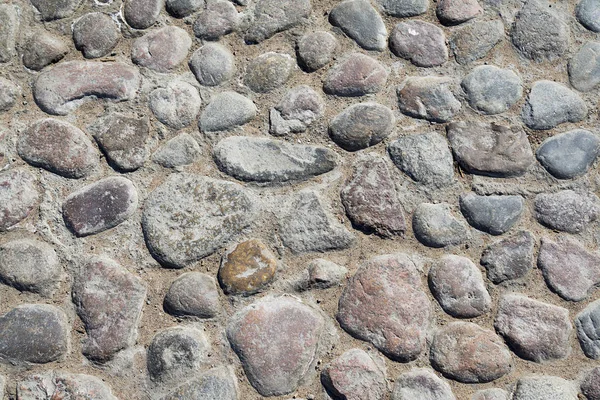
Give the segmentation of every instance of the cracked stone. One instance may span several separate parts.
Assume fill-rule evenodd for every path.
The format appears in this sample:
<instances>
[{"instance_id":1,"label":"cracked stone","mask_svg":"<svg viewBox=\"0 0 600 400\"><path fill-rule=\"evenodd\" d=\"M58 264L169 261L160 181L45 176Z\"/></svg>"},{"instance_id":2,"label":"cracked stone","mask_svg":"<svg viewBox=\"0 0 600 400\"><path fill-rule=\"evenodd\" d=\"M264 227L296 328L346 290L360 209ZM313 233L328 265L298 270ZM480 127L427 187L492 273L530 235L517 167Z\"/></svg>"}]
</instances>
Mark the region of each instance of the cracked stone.
<instances>
[{"instance_id":1,"label":"cracked stone","mask_svg":"<svg viewBox=\"0 0 600 400\"><path fill-rule=\"evenodd\" d=\"M270 116L270 126L269 133L276 136L284 136L290 133L304 132L314 121L322 116L325 108L325 104L321 96L311 88L305 85L301 85L289 90L275 107L271 109Z\"/></svg>"}]
</instances>

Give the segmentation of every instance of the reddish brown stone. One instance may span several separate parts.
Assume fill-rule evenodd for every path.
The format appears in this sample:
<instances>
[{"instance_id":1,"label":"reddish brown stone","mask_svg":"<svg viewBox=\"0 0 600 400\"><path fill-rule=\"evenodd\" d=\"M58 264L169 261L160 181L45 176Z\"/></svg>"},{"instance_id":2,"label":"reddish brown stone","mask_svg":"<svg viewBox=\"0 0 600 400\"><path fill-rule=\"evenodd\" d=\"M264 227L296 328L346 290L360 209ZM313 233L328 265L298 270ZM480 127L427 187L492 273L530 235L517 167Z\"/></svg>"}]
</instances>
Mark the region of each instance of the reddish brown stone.
<instances>
[{"instance_id":1,"label":"reddish brown stone","mask_svg":"<svg viewBox=\"0 0 600 400\"><path fill-rule=\"evenodd\" d=\"M394 28L390 36L390 48L395 55L409 60L415 65L421 67L430 67L442 65L448 60L448 50L446 46L446 38L442 29L433 24L427 22L415 20L398 23Z\"/></svg>"},{"instance_id":2,"label":"reddish brown stone","mask_svg":"<svg viewBox=\"0 0 600 400\"><path fill-rule=\"evenodd\" d=\"M218 274L219 281L226 294L243 294L247 295L255 293L259 291L269 284L274 278L277 267L277 260L270 250L259 240L253 239L241 243L231 248L224 254Z\"/></svg>"},{"instance_id":3,"label":"reddish brown stone","mask_svg":"<svg viewBox=\"0 0 600 400\"><path fill-rule=\"evenodd\" d=\"M36 177L24 169L12 169L0 174L0 232L5 231L9 228L27 217L38 203L39 195L36 185Z\"/></svg>"},{"instance_id":4,"label":"reddish brown stone","mask_svg":"<svg viewBox=\"0 0 600 400\"><path fill-rule=\"evenodd\" d=\"M383 65L376 60L370 57L360 53L352 53L339 63L330 69L324 83L324 91L329 94L340 96L356 97L379 92L384 87L388 77L388 72Z\"/></svg>"}]
</instances>

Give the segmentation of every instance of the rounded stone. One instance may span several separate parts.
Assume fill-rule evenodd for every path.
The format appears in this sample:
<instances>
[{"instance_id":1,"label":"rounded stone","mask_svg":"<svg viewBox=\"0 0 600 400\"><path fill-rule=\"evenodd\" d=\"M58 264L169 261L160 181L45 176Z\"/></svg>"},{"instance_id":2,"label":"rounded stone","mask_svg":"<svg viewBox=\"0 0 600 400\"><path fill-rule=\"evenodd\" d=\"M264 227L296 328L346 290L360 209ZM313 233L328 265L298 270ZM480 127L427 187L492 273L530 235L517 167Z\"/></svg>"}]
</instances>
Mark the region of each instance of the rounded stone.
<instances>
[{"instance_id":1,"label":"rounded stone","mask_svg":"<svg viewBox=\"0 0 600 400\"><path fill-rule=\"evenodd\" d=\"M538 160L547 171L557 178L562 179L571 179L582 175L588 172L600 153L600 137L592 132L582 129L577 129L552 136L545 140L536 151L536 156Z\"/></svg>"},{"instance_id":2,"label":"rounded stone","mask_svg":"<svg viewBox=\"0 0 600 400\"><path fill-rule=\"evenodd\" d=\"M349 106L339 114L330 122L329 129L330 136L334 142L347 151L357 151L378 144L388 136L392 131L395 125L396 121L392 110L385 106L374 102L366 102Z\"/></svg>"},{"instance_id":3,"label":"rounded stone","mask_svg":"<svg viewBox=\"0 0 600 400\"><path fill-rule=\"evenodd\" d=\"M164 124L174 129L181 129L189 125L196 120L198 114L202 103L198 90L190 84L182 81L174 81L163 88L158 88L152 91L149 96L149 108L157 119Z\"/></svg>"},{"instance_id":4,"label":"rounded stone","mask_svg":"<svg viewBox=\"0 0 600 400\"><path fill-rule=\"evenodd\" d=\"M583 45L579 51L569 60L568 67L569 78L571 85L576 89L583 92L588 92L597 87L600 82L600 42L589 41Z\"/></svg>"},{"instance_id":5,"label":"rounded stone","mask_svg":"<svg viewBox=\"0 0 600 400\"><path fill-rule=\"evenodd\" d=\"M414 234L417 239L423 244L430 247L439 248L463 243L468 238L468 230L464 223L455 218L451 212L449 204L444 203L436 204L422 203L416 209L413 215L412 224Z\"/></svg>"},{"instance_id":6,"label":"rounded stone","mask_svg":"<svg viewBox=\"0 0 600 400\"><path fill-rule=\"evenodd\" d=\"M97 58L102 57L110 53L117 45L121 36L118 28L110 16L99 12L86 14L76 21L73 26L73 38L76 48L82 52L85 58Z\"/></svg>"},{"instance_id":7,"label":"rounded stone","mask_svg":"<svg viewBox=\"0 0 600 400\"><path fill-rule=\"evenodd\" d=\"M338 26L345 34L356 42L360 46L366 50L384 51L387 41L387 30L381 16L368 0L344 0L336 5L331 11L329 15L329 20L334 26Z\"/></svg>"},{"instance_id":8,"label":"rounded stone","mask_svg":"<svg viewBox=\"0 0 600 400\"><path fill-rule=\"evenodd\" d=\"M413 368L408 372L404 373L397 378L391 395L391 400L456 400L456 399L449 384L440 378L428 368Z\"/></svg>"},{"instance_id":9,"label":"rounded stone","mask_svg":"<svg viewBox=\"0 0 600 400\"><path fill-rule=\"evenodd\" d=\"M530 376L519 379L513 392L512 400L529 400L533 399L556 400L579 400L578 392L576 385L562 378L544 375L542 376Z\"/></svg>"},{"instance_id":10,"label":"rounded stone","mask_svg":"<svg viewBox=\"0 0 600 400\"><path fill-rule=\"evenodd\" d=\"M157 30L150 32L134 41L132 45L131 56L133 62L142 67L146 67L157 72L165 73L169 72L183 62L187 56L192 44L192 40L186 31L181 28L174 26L166 26Z\"/></svg>"},{"instance_id":11,"label":"rounded stone","mask_svg":"<svg viewBox=\"0 0 600 400\"><path fill-rule=\"evenodd\" d=\"M454 53L455 59L459 64L467 64L484 57L501 41L504 36L504 25L500 19L488 21L476 21L465 25L454 32L450 39L450 47Z\"/></svg>"},{"instance_id":12,"label":"rounded stone","mask_svg":"<svg viewBox=\"0 0 600 400\"><path fill-rule=\"evenodd\" d=\"M230 91L226 91L216 94L211 98L209 103L202 112L198 124L201 132L211 132L228 130L245 124L254 118L257 113L257 108L251 100L235 92Z\"/></svg>"},{"instance_id":13,"label":"rounded stone","mask_svg":"<svg viewBox=\"0 0 600 400\"><path fill-rule=\"evenodd\" d=\"M156 22L161 10L165 4L165 0L124 0L123 15L126 22L132 27L136 29L144 29L148 28Z\"/></svg>"},{"instance_id":14,"label":"rounded stone","mask_svg":"<svg viewBox=\"0 0 600 400\"><path fill-rule=\"evenodd\" d=\"M42 21L51 21L65 18L71 16L79 6L81 4L81 0L31 0L31 4L35 7L40 14Z\"/></svg>"},{"instance_id":15,"label":"rounded stone","mask_svg":"<svg viewBox=\"0 0 600 400\"><path fill-rule=\"evenodd\" d=\"M446 46L446 38L444 32L439 27L427 22L415 20L400 23L395 26L390 36L390 48L393 53L399 57L410 60L415 65L421 67L430 67L442 65L448 60L448 50Z\"/></svg>"},{"instance_id":16,"label":"rounded stone","mask_svg":"<svg viewBox=\"0 0 600 400\"><path fill-rule=\"evenodd\" d=\"M215 279L208 275L197 272L189 272L181 275L171 284L164 299L163 306L168 313L175 316L191 316L205 319L216 317L221 308L219 301L219 294L216 285Z\"/></svg>"},{"instance_id":17,"label":"rounded stone","mask_svg":"<svg viewBox=\"0 0 600 400\"><path fill-rule=\"evenodd\" d=\"M61 38L45 32L33 35L26 43L24 47L22 61L24 66L32 70L38 71L49 65L60 61L69 52L69 48Z\"/></svg>"},{"instance_id":18,"label":"rounded stone","mask_svg":"<svg viewBox=\"0 0 600 400\"><path fill-rule=\"evenodd\" d=\"M168 141L154 153L153 160L165 168L174 168L191 164L198 159L201 153L201 148L195 139L190 135L186 133L182 133Z\"/></svg>"},{"instance_id":19,"label":"rounded stone","mask_svg":"<svg viewBox=\"0 0 600 400\"><path fill-rule=\"evenodd\" d=\"M425 119L429 121L442 123L450 121L461 109L461 104L456 98L452 92L451 88L453 81L447 77L426 76L424 77L408 77L397 89L398 104L401 112L413 118Z\"/></svg>"},{"instance_id":20,"label":"rounded stone","mask_svg":"<svg viewBox=\"0 0 600 400\"><path fill-rule=\"evenodd\" d=\"M597 1L593 0L581 0L577 5L575 11L576 16L578 21L585 27L590 30L594 32L600 32L600 5Z\"/></svg>"},{"instance_id":21,"label":"rounded stone","mask_svg":"<svg viewBox=\"0 0 600 400\"><path fill-rule=\"evenodd\" d=\"M345 57L328 71L323 86L324 91L329 94L348 97L356 97L376 93L382 90L386 84L389 73L383 65L376 60L366 55L359 53L351 53Z\"/></svg>"},{"instance_id":22,"label":"rounded stone","mask_svg":"<svg viewBox=\"0 0 600 400\"><path fill-rule=\"evenodd\" d=\"M460 196L460 209L468 223L477 229L493 235L499 235L508 231L511 227L517 223L520 218L523 211L524 203L523 197L515 195L500 195L480 196L473 193Z\"/></svg>"},{"instance_id":23,"label":"rounded stone","mask_svg":"<svg viewBox=\"0 0 600 400\"><path fill-rule=\"evenodd\" d=\"M570 190L564 190L553 193L540 193L535 197L534 204L535 218L542 224L552 229L572 233L578 233L582 231L587 227L589 223L596 220L600 211L600 199L593 193L581 193Z\"/></svg>"},{"instance_id":24,"label":"rounded stone","mask_svg":"<svg viewBox=\"0 0 600 400\"><path fill-rule=\"evenodd\" d=\"M571 122L575 123L584 119L588 113L588 109L582 98L565 86L552 81L542 80L534 83L527 99L526 103L523 107L521 115L524 122L529 128L540 130L551 129L562 123Z\"/></svg>"},{"instance_id":25,"label":"rounded stone","mask_svg":"<svg viewBox=\"0 0 600 400\"><path fill-rule=\"evenodd\" d=\"M166 0L166 9L170 14L176 18L181 18L186 17L194 13L202 8L205 4L205 0Z\"/></svg>"},{"instance_id":26,"label":"rounded stone","mask_svg":"<svg viewBox=\"0 0 600 400\"><path fill-rule=\"evenodd\" d=\"M232 32L236 29L239 22L239 15L234 5L229 1L217 1L207 4L205 9L198 16L193 25L193 31L195 36L201 39L208 40L217 40L221 37L226 35Z\"/></svg>"},{"instance_id":27,"label":"rounded stone","mask_svg":"<svg viewBox=\"0 0 600 400\"><path fill-rule=\"evenodd\" d=\"M310 71L315 71L327 65L332 59L338 47L338 43L336 39L331 33L323 31L318 31L314 32L308 33L301 37L297 44L297 48L298 60L304 68Z\"/></svg>"},{"instance_id":28,"label":"rounded stone","mask_svg":"<svg viewBox=\"0 0 600 400\"><path fill-rule=\"evenodd\" d=\"M284 136L291 133L304 132L314 121L322 116L324 112L325 106L323 99L319 94L307 85L300 85L289 90L278 103L270 112L270 126L269 133L276 136Z\"/></svg>"},{"instance_id":29,"label":"rounded stone","mask_svg":"<svg viewBox=\"0 0 600 400\"><path fill-rule=\"evenodd\" d=\"M15 104L19 93L20 92L19 87L7 79L0 77L0 112L7 111L12 108Z\"/></svg>"},{"instance_id":30,"label":"rounded stone","mask_svg":"<svg viewBox=\"0 0 600 400\"><path fill-rule=\"evenodd\" d=\"M582 381L580 385L581 392L585 396L587 400L600 400L600 367L595 367L586 374Z\"/></svg>"},{"instance_id":31,"label":"rounded stone","mask_svg":"<svg viewBox=\"0 0 600 400\"><path fill-rule=\"evenodd\" d=\"M236 71L234 57L232 53L224 46L218 43L208 43L195 51L190 58L189 65L199 83L205 86L217 86L227 81L232 78Z\"/></svg>"},{"instance_id":32,"label":"rounded stone","mask_svg":"<svg viewBox=\"0 0 600 400\"><path fill-rule=\"evenodd\" d=\"M436 9L436 14L438 18L443 24L450 25L454 25L462 23L472 19L483 13L483 8L479 5L477 0L439 0Z\"/></svg>"},{"instance_id":33,"label":"rounded stone","mask_svg":"<svg viewBox=\"0 0 600 400\"><path fill-rule=\"evenodd\" d=\"M462 81L461 86L465 92L470 106L474 109L490 115L502 113L508 110L519 101L523 94L522 83L518 75L512 71L507 69L503 69L489 65L475 67Z\"/></svg>"},{"instance_id":34,"label":"rounded stone","mask_svg":"<svg viewBox=\"0 0 600 400\"><path fill-rule=\"evenodd\" d=\"M6 171L0 173L0 232L6 231L11 227L26 218L31 213L38 203L40 196L37 187L37 181L36 177L26 170L21 168L17 168Z\"/></svg>"},{"instance_id":35,"label":"rounded stone","mask_svg":"<svg viewBox=\"0 0 600 400\"><path fill-rule=\"evenodd\" d=\"M429 0L374 0L386 14L396 17L410 17L419 15L424 13L427 11L429 4Z\"/></svg>"},{"instance_id":36,"label":"rounded stone","mask_svg":"<svg viewBox=\"0 0 600 400\"><path fill-rule=\"evenodd\" d=\"M251 90L257 93L264 93L269 92L284 85L292 75L294 63L292 57L286 54L272 52L268 52L259 56L247 64L244 82Z\"/></svg>"},{"instance_id":37,"label":"rounded stone","mask_svg":"<svg viewBox=\"0 0 600 400\"><path fill-rule=\"evenodd\" d=\"M479 263L487 269L487 276L493 283L498 284L507 280L519 279L525 276L529 270L533 269L534 257L533 253L535 242L534 236L529 231L521 231L512 236L493 243L484 249Z\"/></svg>"}]
</instances>

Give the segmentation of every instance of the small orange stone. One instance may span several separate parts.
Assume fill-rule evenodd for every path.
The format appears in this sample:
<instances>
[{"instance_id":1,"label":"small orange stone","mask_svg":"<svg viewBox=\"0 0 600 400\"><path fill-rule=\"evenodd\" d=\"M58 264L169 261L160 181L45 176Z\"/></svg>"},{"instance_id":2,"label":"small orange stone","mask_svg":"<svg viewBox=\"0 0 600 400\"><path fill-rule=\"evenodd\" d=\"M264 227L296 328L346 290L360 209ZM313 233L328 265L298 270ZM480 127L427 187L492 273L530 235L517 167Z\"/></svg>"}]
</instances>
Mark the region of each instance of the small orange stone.
<instances>
[{"instance_id":1,"label":"small orange stone","mask_svg":"<svg viewBox=\"0 0 600 400\"><path fill-rule=\"evenodd\" d=\"M260 241L255 239L253 239L237 244L235 247L224 254L218 274L218 279L221 286L226 294L242 294L247 295L256 293L266 286L273 280L277 266L277 260L271 251Z\"/></svg>"}]
</instances>

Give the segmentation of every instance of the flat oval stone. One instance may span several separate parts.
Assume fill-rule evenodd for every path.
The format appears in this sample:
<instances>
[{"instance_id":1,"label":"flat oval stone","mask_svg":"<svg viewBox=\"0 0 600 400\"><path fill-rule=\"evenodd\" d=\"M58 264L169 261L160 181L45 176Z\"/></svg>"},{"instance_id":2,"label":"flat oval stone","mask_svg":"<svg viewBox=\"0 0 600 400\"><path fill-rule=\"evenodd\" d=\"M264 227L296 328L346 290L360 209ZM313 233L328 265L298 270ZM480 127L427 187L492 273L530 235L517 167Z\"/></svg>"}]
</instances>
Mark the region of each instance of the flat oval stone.
<instances>
[{"instance_id":1,"label":"flat oval stone","mask_svg":"<svg viewBox=\"0 0 600 400\"><path fill-rule=\"evenodd\" d=\"M0 173L0 232L6 231L11 227L24 219L31 213L38 203L40 196L37 187L37 181L36 177L26 170L21 168L17 168Z\"/></svg>"},{"instance_id":2,"label":"flat oval stone","mask_svg":"<svg viewBox=\"0 0 600 400\"><path fill-rule=\"evenodd\" d=\"M600 199L593 193L579 193L572 190L563 190L553 193L541 193L536 196L534 202L535 218L542 224L552 229L572 233L578 233L585 229L589 223L596 220L600 211Z\"/></svg>"},{"instance_id":3,"label":"flat oval stone","mask_svg":"<svg viewBox=\"0 0 600 400\"><path fill-rule=\"evenodd\" d=\"M347 151L357 151L377 144L389 136L395 126L396 120L391 109L375 102L366 102L364 103L353 104L334 117L329 126L329 132L330 136L334 142Z\"/></svg>"},{"instance_id":4,"label":"flat oval stone","mask_svg":"<svg viewBox=\"0 0 600 400\"><path fill-rule=\"evenodd\" d=\"M68 17L72 15L81 3L81 0L30 0L32 5L39 11L42 21L50 21Z\"/></svg>"},{"instance_id":5,"label":"flat oval stone","mask_svg":"<svg viewBox=\"0 0 600 400\"><path fill-rule=\"evenodd\" d=\"M36 122L20 136L17 145L17 150L20 156L31 165L43 168L59 175L69 178L80 178L88 176L94 171L99 164L99 154L87 136L77 127L66 122L51 118L47 118Z\"/></svg>"},{"instance_id":6,"label":"flat oval stone","mask_svg":"<svg viewBox=\"0 0 600 400\"><path fill-rule=\"evenodd\" d=\"M124 0L123 15L127 24L136 29L146 29L155 23L161 11L165 4L165 0Z\"/></svg>"},{"instance_id":7,"label":"flat oval stone","mask_svg":"<svg viewBox=\"0 0 600 400\"><path fill-rule=\"evenodd\" d=\"M595 360L600 359L600 347L599 343L600 337L600 300L597 300L591 303L576 316L575 321L575 325L578 339L581 347L584 353L587 357Z\"/></svg>"},{"instance_id":8,"label":"flat oval stone","mask_svg":"<svg viewBox=\"0 0 600 400\"><path fill-rule=\"evenodd\" d=\"M165 168L175 168L177 167L191 164L198 159L201 153L201 149L196 140L190 135L186 133L182 133L166 142L163 146L156 151L153 156L153 160Z\"/></svg>"},{"instance_id":9,"label":"flat oval stone","mask_svg":"<svg viewBox=\"0 0 600 400\"><path fill-rule=\"evenodd\" d=\"M193 25L194 35L200 39L209 40L217 40L221 37L233 32L237 27L240 19L237 11L234 5L229 1L215 1L217 2L207 4L206 9L199 14Z\"/></svg>"},{"instance_id":10,"label":"flat oval stone","mask_svg":"<svg viewBox=\"0 0 600 400\"><path fill-rule=\"evenodd\" d=\"M324 82L323 88L326 93L339 96L354 97L376 93L382 90L386 83L389 74L385 67L376 60L366 55L359 53L351 53L329 70Z\"/></svg>"},{"instance_id":11,"label":"flat oval stone","mask_svg":"<svg viewBox=\"0 0 600 400\"><path fill-rule=\"evenodd\" d=\"M580 388L582 393L586 398L588 400L596 400L600 399L600 367L596 367L586 373L584 377L581 382Z\"/></svg>"},{"instance_id":12,"label":"flat oval stone","mask_svg":"<svg viewBox=\"0 0 600 400\"><path fill-rule=\"evenodd\" d=\"M19 381L16 386L17 397L21 400L38 400L67 399L74 395L84 399L93 400L118 400L112 393L111 389L98 378L89 375L68 373L56 371L50 371L44 374L33 375Z\"/></svg>"},{"instance_id":13,"label":"flat oval stone","mask_svg":"<svg viewBox=\"0 0 600 400\"><path fill-rule=\"evenodd\" d=\"M600 153L600 138L595 134L587 130L578 129L555 135L545 140L536 151L536 156L539 162L555 177L561 179L570 179L587 173L597 158Z\"/></svg>"},{"instance_id":14,"label":"flat oval stone","mask_svg":"<svg viewBox=\"0 0 600 400\"><path fill-rule=\"evenodd\" d=\"M474 109L489 115L502 113L509 110L522 96L522 81L516 73L508 69L503 69L490 65L483 65L475 68L462 80L461 86L465 92L470 106Z\"/></svg>"},{"instance_id":15,"label":"flat oval stone","mask_svg":"<svg viewBox=\"0 0 600 400\"><path fill-rule=\"evenodd\" d=\"M113 20L109 15L98 12L87 14L77 20L73 26L73 38L76 48L82 52L85 58L97 58L102 57L110 53L118 43L121 36L120 32Z\"/></svg>"},{"instance_id":16,"label":"flat oval stone","mask_svg":"<svg viewBox=\"0 0 600 400\"><path fill-rule=\"evenodd\" d=\"M61 60L69 52L69 48L60 37L45 32L32 36L25 44L23 51L22 62L25 67L32 70L39 71L45 67Z\"/></svg>"},{"instance_id":17,"label":"flat oval stone","mask_svg":"<svg viewBox=\"0 0 600 400\"><path fill-rule=\"evenodd\" d=\"M136 96L141 80L140 74L136 68L122 63L114 62L69 61L58 64L54 67L43 72L37 77L33 87L33 94L36 102L43 111L55 115L66 115L87 101L98 99L107 99L115 101L123 101L132 99Z\"/></svg>"},{"instance_id":18,"label":"flat oval stone","mask_svg":"<svg viewBox=\"0 0 600 400\"><path fill-rule=\"evenodd\" d=\"M253 239L240 243L229 249L223 256L218 273L219 282L225 293L233 295L239 294L246 295L257 293L263 289L273 281L277 268L277 260L271 251L260 241L256 239Z\"/></svg>"},{"instance_id":19,"label":"flat oval stone","mask_svg":"<svg viewBox=\"0 0 600 400\"><path fill-rule=\"evenodd\" d=\"M408 77L397 89L398 104L401 112L414 118L425 119L434 122L449 122L461 108L461 104L455 97L450 88L452 84L452 79L445 77L426 76L424 77Z\"/></svg>"},{"instance_id":20,"label":"flat oval stone","mask_svg":"<svg viewBox=\"0 0 600 400\"><path fill-rule=\"evenodd\" d=\"M415 20L398 23L394 28L390 36L390 48L393 53L399 57L410 60L415 65L421 67L430 67L442 65L448 60L448 50L446 46L446 38L444 32L437 26L427 22Z\"/></svg>"},{"instance_id":21,"label":"flat oval stone","mask_svg":"<svg viewBox=\"0 0 600 400\"><path fill-rule=\"evenodd\" d=\"M186 127L195 121L200 111L202 101L197 89L189 83L182 81L173 81L165 87L154 89L149 96L149 108L157 119L162 123L174 129L181 129Z\"/></svg>"},{"instance_id":22,"label":"flat oval stone","mask_svg":"<svg viewBox=\"0 0 600 400\"><path fill-rule=\"evenodd\" d=\"M476 0L441 0L437 2L436 14L441 23L448 25L454 25L462 23L472 19L483 13L483 10Z\"/></svg>"},{"instance_id":23,"label":"flat oval stone","mask_svg":"<svg viewBox=\"0 0 600 400\"><path fill-rule=\"evenodd\" d=\"M327 65L332 59L338 47L338 41L331 33L324 31L318 31L314 32L310 32L301 37L297 44L298 61L305 68L310 71L315 71Z\"/></svg>"},{"instance_id":24,"label":"flat oval stone","mask_svg":"<svg viewBox=\"0 0 600 400\"><path fill-rule=\"evenodd\" d=\"M575 9L575 14L578 21L585 27L590 30L594 32L600 32L600 20L598 20L598 16L600 16L600 5L594 0L581 0L577 5Z\"/></svg>"},{"instance_id":25,"label":"flat oval stone","mask_svg":"<svg viewBox=\"0 0 600 400\"><path fill-rule=\"evenodd\" d=\"M166 0L166 8L169 13L176 18L183 18L189 16L199 10L205 6L205 0Z\"/></svg>"},{"instance_id":26,"label":"flat oval stone","mask_svg":"<svg viewBox=\"0 0 600 400\"><path fill-rule=\"evenodd\" d=\"M450 46L455 57L456 62L460 64L467 64L484 57L501 41L504 36L504 25L500 19L489 21L476 21L455 30L449 41Z\"/></svg>"},{"instance_id":27,"label":"flat oval stone","mask_svg":"<svg viewBox=\"0 0 600 400\"><path fill-rule=\"evenodd\" d=\"M387 30L382 18L368 0L344 0L335 6L331 11L329 15L329 20L333 25L337 26L349 37L355 41L358 45L367 50L372 50L383 51L387 43Z\"/></svg>"},{"instance_id":28,"label":"flat oval stone","mask_svg":"<svg viewBox=\"0 0 600 400\"><path fill-rule=\"evenodd\" d=\"M195 51L190 58L189 65L199 83L205 86L217 86L227 81L232 78L236 71L234 57L232 53L223 45L216 43L208 43Z\"/></svg>"},{"instance_id":29,"label":"flat oval stone","mask_svg":"<svg viewBox=\"0 0 600 400\"><path fill-rule=\"evenodd\" d=\"M429 400L456 400L456 399L449 384L437 376L431 369L425 368L414 368L407 372L403 373L396 379L391 397L391 400L412 400L416 399Z\"/></svg>"},{"instance_id":30,"label":"flat oval stone","mask_svg":"<svg viewBox=\"0 0 600 400\"><path fill-rule=\"evenodd\" d=\"M347 351L335 359L328 365L323 370L321 374L321 381L330 395L340 398L363 400L379 400L384 399L387 388L384 365L379 366L367 352L361 349L355 348Z\"/></svg>"},{"instance_id":31,"label":"flat oval stone","mask_svg":"<svg viewBox=\"0 0 600 400\"><path fill-rule=\"evenodd\" d=\"M0 63L8 63L16 54L16 41L19 25L19 19L18 10L15 5L5 3L0 5Z\"/></svg>"},{"instance_id":32,"label":"flat oval stone","mask_svg":"<svg viewBox=\"0 0 600 400\"><path fill-rule=\"evenodd\" d=\"M414 235L421 243L427 246L437 248L460 244L464 242L468 236L468 231L467 226L452 215L449 204L444 203L436 204L422 203L416 209L413 215L412 224Z\"/></svg>"},{"instance_id":33,"label":"flat oval stone","mask_svg":"<svg viewBox=\"0 0 600 400\"><path fill-rule=\"evenodd\" d=\"M248 63L246 67L246 74L244 78L244 84L257 93L266 93L284 85L290 77L293 71L293 67L294 63L292 58L287 54L272 52L262 54Z\"/></svg>"},{"instance_id":34,"label":"flat oval stone","mask_svg":"<svg viewBox=\"0 0 600 400\"><path fill-rule=\"evenodd\" d=\"M598 54L600 51L600 42L593 42L591 41L584 44L578 52L569 60L568 67L569 79L572 86L579 91L586 92L590 91L600 84L600 55Z\"/></svg>"},{"instance_id":35,"label":"flat oval stone","mask_svg":"<svg viewBox=\"0 0 600 400\"><path fill-rule=\"evenodd\" d=\"M551 129L563 123L570 122L578 122L585 118L588 113L588 109L585 103L580 96L563 85L555 82L545 80L541 80L534 83L525 104L522 109L521 116L525 124L530 128L538 130L542 130Z\"/></svg>"},{"instance_id":36,"label":"flat oval stone","mask_svg":"<svg viewBox=\"0 0 600 400\"><path fill-rule=\"evenodd\" d=\"M252 20L244 35L244 39L249 43L259 43L274 36L276 33L284 31L299 25L302 21L310 15L311 9L310 0L258 0L256 3Z\"/></svg>"},{"instance_id":37,"label":"flat oval stone","mask_svg":"<svg viewBox=\"0 0 600 400\"><path fill-rule=\"evenodd\" d=\"M472 193L460 196L460 205L461 211L470 225L479 230L495 235L499 235L508 231L519 219L523 211L524 199L520 196L505 196L501 195L481 196Z\"/></svg>"},{"instance_id":38,"label":"flat oval stone","mask_svg":"<svg viewBox=\"0 0 600 400\"><path fill-rule=\"evenodd\" d=\"M170 314L176 316L191 316L201 318L213 318L218 314L221 308L219 301L219 294L217 288L215 279L209 275L197 272L188 272L179 276L170 286L164 300L163 305L164 309Z\"/></svg>"},{"instance_id":39,"label":"flat oval stone","mask_svg":"<svg viewBox=\"0 0 600 400\"><path fill-rule=\"evenodd\" d=\"M138 201L137 191L132 182L123 177L117 176L106 178L86 186L68 196L63 203L62 212L65 223L74 234L79 237L96 234L114 227L128 219L137 209Z\"/></svg>"},{"instance_id":40,"label":"flat oval stone","mask_svg":"<svg viewBox=\"0 0 600 400\"><path fill-rule=\"evenodd\" d=\"M238 396L237 377L231 367L221 366L209 370L203 373L197 378L195 378L185 383L165 397L161 400L239 400Z\"/></svg>"},{"instance_id":41,"label":"flat oval stone","mask_svg":"<svg viewBox=\"0 0 600 400\"><path fill-rule=\"evenodd\" d=\"M424 13L427 11L429 4L429 0L374 0L386 14L396 17L410 17L419 15Z\"/></svg>"},{"instance_id":42,"label":"flat oval stone","mask_svg":"<svg viewBox=\"0 0 600 400\"><path fill-rule=\"evenodd\" d=\"M325 107L324 102L320 94L319 94L307 85L301 85L287 91L283 97L275 107L270 110L270 126L269 133L276 136L284 136L292 133L303 132L319 118L323 115Z\"/></svg>"},{"instance_id":43,"label":"flat oval stone","mask_svg":"<svg viewBox=\"0 0 600 400\"><path fill-rule=\"evenodd\" d=\"M132 45L131 56L133 62L142 67L146 67L155 71L165 73L170 71L183 62L187 56L192 44L192 40L186 31L181 28L174 26L167 26L151 32L150 32L134 41Z\"/></svg>"},{"instance_id":44,"label":"flat oval stone","mask_svg":"<svg viewBox=\"0 0 600 400\"><path fill-rule=\"evenodd\" d=\"M575 384L559 377L544 375L542 376L530 376L519 379L513 392L512 400L528 400L537 398L541 398L549 400L579 400L578 391Z\"/></svg>"},{"instance_id":45,"label":"flat oval stone","mask_svg":"<svg viewBox=\"0 0 600 400\"><path fill-rule=\"evenodd\" d=\"M198 124L201 131L206 132L222 131L231 129L245 124L254 118L257 113L257 109L254 103L249 99L235 92L230 91L226 91L217 94L212 97L209 103L202 112Z\"/></svg>"},{"instance_id":46,"label":"flat oval stone","mask_svg":"<svg viewBox=\"0 0 600 400\"><path fill-rule=\"evenodd\" d=\"M498 284L507 280L519 279L525 276L529 270L533 268L534 261L533 250L534 252L535 239L531 232L525 231L521 231L512 236L495 242L486 247L482 254L480 262L487 270L487 276L493 283Z\"/></svg>"},{"instance_id":47,"label":"flat oval stone","mask_svg":"<svg viewBox=\"0 0 600 400\"><path fill-rule=\"evenodd\" d=\"M7 111L13 107L16 103L17 97L20 91L18 86L7 79L0 77L0 112Z\"/></svg>"}]
</instances>

